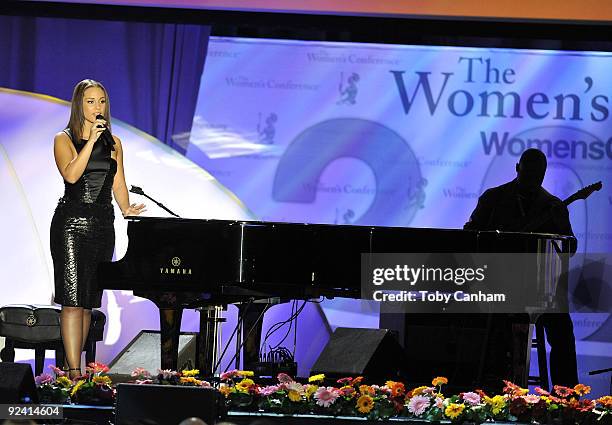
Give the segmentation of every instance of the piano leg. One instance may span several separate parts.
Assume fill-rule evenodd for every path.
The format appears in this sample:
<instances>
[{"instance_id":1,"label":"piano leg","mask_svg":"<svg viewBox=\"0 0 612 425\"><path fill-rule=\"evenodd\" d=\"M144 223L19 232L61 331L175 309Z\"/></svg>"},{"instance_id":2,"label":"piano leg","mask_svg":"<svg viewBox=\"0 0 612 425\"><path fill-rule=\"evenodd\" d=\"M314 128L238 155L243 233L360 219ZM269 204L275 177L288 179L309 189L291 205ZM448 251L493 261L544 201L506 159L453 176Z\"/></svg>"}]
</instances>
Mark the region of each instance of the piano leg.
<instances>
[{"instance_id":1,"label":"piano leg","mask_svg":"<svg viewBox=\"0 0 612 425\"><path fill-rule=\"evenodd\" d=\"M213 368L217 361L217 353L219 333L219 324L227 320L221 317L221 311L224 309L220 306L207 306L196 309L200 312L200 332L198 336L197 359L197 367L201 374L205 376L213 376L214 372Z\"/></svg>"},{"instance_id":2,"label":"piano leg","mask_svg":"<svg viewBox=\"0 0 612 425\"><path fill-rule=\"evenodd\" d=\"M160 330L161 352L161 369L177 370L178 364L178 351L180 331L183 309L175 307L171 308L164 308L160 308Z\"/></svg>"},{"instance_id":3,"label":"piano leg","mask_svg":"<svg viewBox=\"0 0 612 425\"><path fill-rule=\"evenodd\" d=\"M243 319L242 327L243 332L247 332L243 340L243 369L248 370L254 370L255 365L259 360L259 354L263 322L263 313L270 304L264 303L252 303L247 309L245 305L239 305L239 314Z\"/></svg>"}]
</instances>

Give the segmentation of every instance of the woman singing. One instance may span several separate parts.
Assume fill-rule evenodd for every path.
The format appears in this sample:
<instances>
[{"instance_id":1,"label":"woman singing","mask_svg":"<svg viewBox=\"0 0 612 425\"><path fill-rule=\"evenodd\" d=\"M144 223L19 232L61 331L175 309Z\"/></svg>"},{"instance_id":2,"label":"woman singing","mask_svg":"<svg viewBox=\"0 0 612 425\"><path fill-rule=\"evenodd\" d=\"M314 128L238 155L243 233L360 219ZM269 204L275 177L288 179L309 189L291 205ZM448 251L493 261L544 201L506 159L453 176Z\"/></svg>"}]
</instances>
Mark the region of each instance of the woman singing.
<instances>
[{"instance_id":1,"label":"woman singing","mask_svg":"<svg viewBox=\"0 0 612 425\"><path fill-rule=\"evenodd\" d=\"M114 215L111 200L111 191L124 216L135 216L144 211L144 204L130 204L124 176L122 142L115 136L110 137L110 104L106 90L99 82L87 79L78 83L74 89L68 126L54 137L54 158L65 185L64 196L60 199L52 220L50 234L51 250L54 266L55 302L62 305L60 321L63 342L70 378L78 377L81 373L81 355L89 330L91 318L91 309L101 306L102 291L97 288L97 267L100 262L111 261L114 248ZM106 127L109 131L102 135Z\"/></svg>"}]
</instances>

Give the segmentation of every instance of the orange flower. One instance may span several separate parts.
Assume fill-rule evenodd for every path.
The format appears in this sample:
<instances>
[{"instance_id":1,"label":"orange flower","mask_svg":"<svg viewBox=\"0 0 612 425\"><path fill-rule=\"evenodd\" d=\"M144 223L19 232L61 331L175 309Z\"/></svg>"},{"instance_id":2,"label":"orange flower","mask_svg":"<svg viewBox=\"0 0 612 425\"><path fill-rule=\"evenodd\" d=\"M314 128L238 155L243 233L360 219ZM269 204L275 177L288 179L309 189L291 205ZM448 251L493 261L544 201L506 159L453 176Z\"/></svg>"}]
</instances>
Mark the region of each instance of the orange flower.
<instances>
[{"instance_id":1,"label":"orange flower","mask_svg":"<svg viewBox=\"0 0 612 425\"><path fill-rule=\"evenodd\" d=\"M399 382L392 382L392 385L389 386L389 388L393 397L397 397L402 396L405 392L405 387L403 383Z\"/></svg>"},{"instance_id":2,"label":"orange flower","mask_svg":"<svg viewBox=\"0 0 612 425\"><path fill-rule=\"evenodd\" d=\"M583 384L576 384L578 385L574 386L574 390L577 395L582 396L590 393L591 391L591 387Z\"/></svg>"},{"instance_id":3,"label":"orange flower","mask_svg":"<svg viewBox=\"0 0 612 425\"><path fill-rule=\"evenodd\" d=\"M612 396L608 395L606 396L601 397L595 401L600 404L604 407L608 409L612 409Z\"/></svg>"},{"instance_id":4,"label":"orange flower","mask_svg":"<svg viewBox=\"0 0 612 425\"><path fill-rule=\"evenodd\" d=\"M432 385L434 386L438 386L449 383L448 382L448 379L445 377L437 377L432 380Z\"/></svg>"},{"instance_id":5,"label":"orange flower","mask_svg":"<svg viewBox=\"0 0 612 425\"><path fill-rule=\"evenodd\" d=\"M219 388L219 392L226 397L232 392L232 388L229 386L224 385L220 387Z\"/></svg>"},{"instance_id":6,"label":"orange flower","mask_svg":"<svg viewBox=\"0 0 612 425\"><path fill-rule=\"evenodd\" d=\"M373 398L368 395L363 395L359 397L359 398L356 405L359 412L364 413L368 413L372 410L374 406L374 402Z\"/></svg>"},{"instance_id":7,"label":"orange flower","mask_svg":"<svg viewBox=\"0 0 612 425\"><path fill-rule=\"evenodd\" d=\"M355 378L354 378L350 384L350 385L357 386L364 380L363 376L359 376Z\"/></svg>"}]
</instances>

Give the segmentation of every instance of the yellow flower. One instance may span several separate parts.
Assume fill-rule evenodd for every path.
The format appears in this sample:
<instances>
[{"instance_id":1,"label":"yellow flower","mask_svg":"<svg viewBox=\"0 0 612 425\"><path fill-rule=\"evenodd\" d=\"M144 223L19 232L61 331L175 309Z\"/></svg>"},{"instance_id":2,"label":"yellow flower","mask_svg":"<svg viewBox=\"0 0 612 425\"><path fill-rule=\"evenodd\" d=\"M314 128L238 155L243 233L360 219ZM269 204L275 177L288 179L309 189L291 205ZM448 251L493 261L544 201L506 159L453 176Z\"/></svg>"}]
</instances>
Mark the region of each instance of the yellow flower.
<instances>
[{"instance_id":1,"label":"yellow flower","mask_svg":"<svg viewBox=\"0 0 612 425\"><path fill-rule=\"evenodd\" d=\"M432 380L432 384L433 386L437 386L448 383L448 379L444 377L437 377Z\"/></svg>"},{"instance_id":2,"label":"yellow flower","mask_svg":"<svg viewBox=\"0 0 612 425\"><path fill-rule=\"evenodd\" d=\"M186 376L188 377L182 376L179 381L180 383L187 384L197 384L197 382L199 382L195 377L191 376Z\"/></svg>"},{"instance_id":3,"label":"yellow flower","mask_svg":"<svg viewBox=\"0 0 612 425\"><path fill-rule=\"evenodd\" d=\"M423 393L423 391L431 387L423 386L421 386L416 388L411 391L413 397L414 396L419 395Z\"/></svg>"},{"instance_id":4,"label":"yellow flower","mask_svg":"<svg viewBox=\"0 0 612 425\"><path fill-rule=\"evenodd\" d=\"M291 401L296 402L301 401L301 396L299 392L295 390L289 390L288 392L288 396Z\"/></svg>"},{"instance_id":5,"label":"yellow flower","mask_svg":"<svg viewBox=\"0 0 612 425\"><path fill-rule=\"evenodd\" d=\"M110 377L108 376L95 376L92 378L92 382L96 383L94 384L106 385L110 386L112 385L112 381Z\"/></svg>"},{"instance_id":6,"label":"yellow flower","mask_svg":"<svg viewBox=\"0 0 612 425\"><path fill-rule=\"evenodd\" d=\"M84 380L79 380L74 386L71 391L70 395L73 396L76 394L76 393L80 388L86 381Z\"/></svg>"},{"instance_id":7,"label":"yellow flower","mask_svg":"<svg viewBox=\"0 0 612 425\"><path fill-rule=\"evenodd\" d=\"M199 370L197 369L193 369L189 370L183 370L182 372L182 376L187 377L191 377L195 376L199 374Z\"/></svg>"},{"instance_id":8,"label":"yellow flower","mask_svg":"<svg viewBox=\"0 0 612 425\"><path fill-rule=\"evenodd\" d=\"M364 413L368 413L372 410L374 406L374 402L373 398L368 395L363 395L358 398L357 403L356 405L359 412Z\"/></svg>"},{"instance_id":9,"label":"yellow flower","mask_svg":"<svg viewBox=\"0 0 612 425\"><path fill-rule=\"evenodd\" d=\"M519 396L523 396L529 393L529 389L519 388L516 391L516 395Z\"/></svg>"},{"instance_id":10,"label":"yellow flower","mask_svg":"<svg viewBox=\"0 0 612 425\"><path fill-rule=\"evenodd\" d=\"M321 382L325 379L325 375L323 374L318 374L310 377L309 376L308 382L311 383L317 382Z\"/></svg>"},{"instance_id":11,"label":"yellow flower","mask_svg":"<svg viewBox=\"0 0 612 425\"><path fill-rule=\"evenodd\" d=\"M226 398L232 391L232 387L225 385L223 385L219 388L219 392L225 396Z\"/></svg>"},{"instance_id":12,"label":"yellow flower","mask_svg":"<svg viewBox=\"0 0 612 425\"><path fill-rule=\"evenodd\" d=\"M238 372L237 370L237 375L241 377L252 377L254 376L254 372L253 371L239 370Z\"/></svg>"},{"instance_id":13,"label":"yellow flower","mask_svg":"<svg viewBox=\"0 0 612 425\"><path fill-rule=\"evenodd\" d=\"M237 390L244 393L248 393L249 389L254 385L254 381L250 379L246 378L248 379L244 379L237 384L236 385L236 390Z\"/></svg>"},{"instance_id":14,"label":"yellow flower","mask_svg":"<svg viewBox=\"0 0 612 425\"><path fill-rule=\"evenodd\" d=\"M344 396L352 396L355 394L355 390L352 386L348 385L345 385L339 389L340 393Z\"/></svg>"},{"instance_id":15,"label":"yellow flower","mask_svg":"<svg viewBox=\"0 0 612 425\"><path fill-rule=\"evenodd\" d=\"M494 415L498 414L505 406L506 408L506 402L503 396L499 395L495 395L497 396L491 397L493 398L487 397L484 398L485 403L491 406L491 410Z\"/></svg>"},{"instance_id":16,"label":"yellow flower","mask_svg":"<svg viewBox=\"0 0 612 425\"><path fill-rule=\"evenodd\" d=\"M308 400L310 400L310 399L314 393L318 390L319 387L316 385L307 385L305 391L305 395Z\"/></svg>"},{"instance_id":17,"label":"yellow flower","mask_svg":"<svg viewBox=\"0 0 612 425\"><path fill-rule=\"evenodd\" d=\"M465 409L465 405L461 404L454 403L450 403L446 408L445 411L445 415L450 418L453 419L457 418L463 411Z\"/></svg>"},{"instance_id":18,"label":"yellow flower","mask_svg":"<svg viewBox=\"0 0 612 425\"><path fill-rule=\"evenodd\" d=\"M72 381L67 377L65 376L61 376L56 379L56 383L61 386L65 388L69 388L72 384Z\"/></svg>"}]
</instances>

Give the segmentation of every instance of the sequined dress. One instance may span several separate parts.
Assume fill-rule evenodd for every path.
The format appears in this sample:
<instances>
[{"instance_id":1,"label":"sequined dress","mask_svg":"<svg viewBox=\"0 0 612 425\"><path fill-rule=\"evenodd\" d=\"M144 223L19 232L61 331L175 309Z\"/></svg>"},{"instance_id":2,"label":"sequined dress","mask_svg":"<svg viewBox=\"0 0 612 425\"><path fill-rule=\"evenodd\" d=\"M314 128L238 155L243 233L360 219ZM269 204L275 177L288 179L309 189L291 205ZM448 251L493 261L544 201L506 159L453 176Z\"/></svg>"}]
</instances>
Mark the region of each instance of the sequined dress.
<instances>
[{"instance_id":1,"label":"sequined dress","mask_svg":"<svg viewBox=\"0 0 612 425\"><path fill-rule=\"evenodd\" d=\"M55 302L64 306L75 306L87 308L96 308L101 306L102 291L97 287L97 267L100 262L111 261L115 242L114 225L114 215L111 196L113 180L117 169L116 161L111 156L111 148L99 141L94 144L90 158L82 176L74 184L64 181L65 189L64 196L60 199L52 220L50 232L51 252L54 266ZM74 142L69 130L65 129L78 153L82 150L86 141Z\"/></svg>"}]
</instances>

